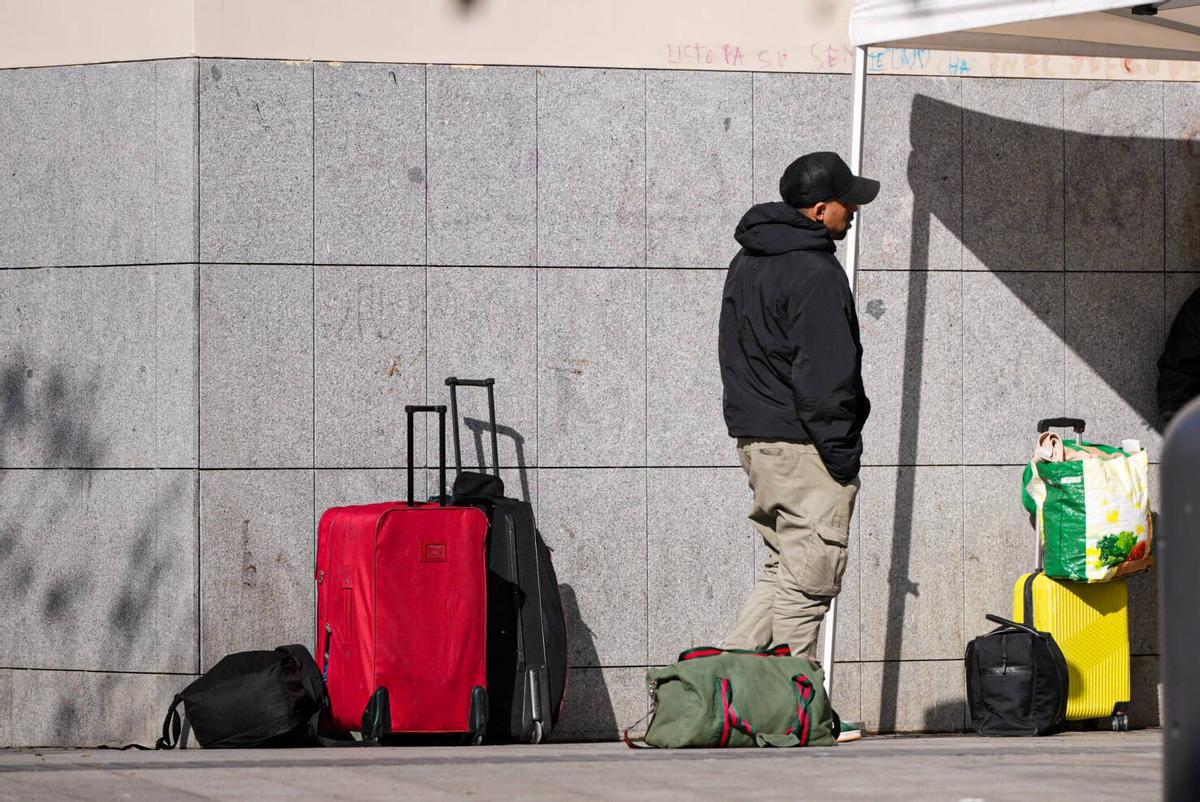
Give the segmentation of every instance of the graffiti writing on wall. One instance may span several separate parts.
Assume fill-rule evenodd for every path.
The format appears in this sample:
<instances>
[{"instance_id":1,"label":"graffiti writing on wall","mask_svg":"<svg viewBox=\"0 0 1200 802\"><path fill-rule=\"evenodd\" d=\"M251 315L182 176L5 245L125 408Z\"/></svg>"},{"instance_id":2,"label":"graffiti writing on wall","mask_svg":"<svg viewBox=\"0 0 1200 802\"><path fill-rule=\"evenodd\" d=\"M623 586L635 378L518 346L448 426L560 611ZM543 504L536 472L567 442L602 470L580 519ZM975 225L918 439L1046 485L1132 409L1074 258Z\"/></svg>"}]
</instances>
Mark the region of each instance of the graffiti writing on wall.
<instances>
[{"instance_id":1,"label":"graffiti writing on wall","mask_svg":"<svg viewBox=\"0 0 1200 802\"><path fill-rule=\"evenodd\" d=\"M855 50L847 43L811 42L806 49L792 50L759 47L736 43L677 42L664 45L665 64L674 67L692 67L696 68L828 72L852 72ZM868 56L868 70L872 72L922 73L947 75L966 75L972 72L971 62L960 54L946 54L924 49L894 48L871 49Z\"/></svg>"},{"instance_id":2,"label":"graffiti writing on wall","mask_svg":"<svg viewBox=\"0 0 1200 802\"><path fill-rule=\"evenodd\" d=\"M666 44L666 63L673 66L686 66L720 68L738 68L752 70L783 70L789 67L789 52L776 49L757 48L728 43L714 45L698 43Z\"/></svg>"}]
</instances>

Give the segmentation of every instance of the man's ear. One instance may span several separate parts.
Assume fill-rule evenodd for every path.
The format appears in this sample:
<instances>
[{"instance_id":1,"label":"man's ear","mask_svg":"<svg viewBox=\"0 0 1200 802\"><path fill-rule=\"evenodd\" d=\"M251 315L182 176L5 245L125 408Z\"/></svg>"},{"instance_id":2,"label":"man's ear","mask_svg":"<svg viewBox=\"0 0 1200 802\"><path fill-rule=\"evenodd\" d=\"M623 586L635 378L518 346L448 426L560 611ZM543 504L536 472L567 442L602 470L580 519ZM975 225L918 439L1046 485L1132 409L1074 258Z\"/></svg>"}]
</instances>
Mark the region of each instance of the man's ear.
<instances>
[{"instance_id":1,"label":"man's ear","mask_svg":"<svg viewBox=\"0 0 1200 802\"><path fill-rule=\"evenodd\" d=\"M812 206L812 218L816 221L823 222L824 213L828 207L828 203L824 202L818 202Z\"/></svg>"}]
</instances>

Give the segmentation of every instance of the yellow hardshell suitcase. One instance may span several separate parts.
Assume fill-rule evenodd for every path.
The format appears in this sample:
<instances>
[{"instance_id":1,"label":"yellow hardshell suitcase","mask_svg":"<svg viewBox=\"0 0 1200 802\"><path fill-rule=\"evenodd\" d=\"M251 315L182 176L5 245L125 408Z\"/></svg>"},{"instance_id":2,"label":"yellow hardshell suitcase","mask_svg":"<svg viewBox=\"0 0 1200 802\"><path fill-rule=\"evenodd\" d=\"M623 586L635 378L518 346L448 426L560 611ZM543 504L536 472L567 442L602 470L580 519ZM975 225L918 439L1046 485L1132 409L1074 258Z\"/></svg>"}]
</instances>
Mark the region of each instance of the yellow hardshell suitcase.
<instances>
[{"instance_id":1,"label":"yellow hardshell suitcase","mask_svg":"<svg viewBox=\"0 0 1200 802\"><path fill-rule=\"evenodd\" d=\"M1046 576L1039 570L1019 577L1014 589L1013 619L1041 631L1051 633L1064 655L1069 675L1069 692L1066 713L1067 721L1110 718L1113 730L1127 730L1129 725L1127 711L1130 695L1130 648L1128 618L1128 589L1123 579L1093 584L1057 580Z\"/></svg>"}]
</instances>

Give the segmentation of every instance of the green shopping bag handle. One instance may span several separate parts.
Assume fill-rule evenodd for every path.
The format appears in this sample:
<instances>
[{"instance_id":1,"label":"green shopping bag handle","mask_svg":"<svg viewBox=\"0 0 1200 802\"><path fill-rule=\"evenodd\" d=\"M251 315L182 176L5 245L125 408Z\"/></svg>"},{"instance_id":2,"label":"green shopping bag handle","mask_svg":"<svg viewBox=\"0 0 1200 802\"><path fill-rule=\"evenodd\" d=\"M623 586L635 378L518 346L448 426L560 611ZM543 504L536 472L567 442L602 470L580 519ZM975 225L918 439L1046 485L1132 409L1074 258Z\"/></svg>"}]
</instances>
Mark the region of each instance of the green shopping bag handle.
<instances>
[{"instance_id":1,"label":"green shopping bag handle","mask_svg":"<svg viewBox=\"0 0 1200 802\"><path fill-rule=\"evenodd\" d=\"M1039 434L1047 432L1051 428L1069 428L1073 429L1075 433L1082 435L1084 433L1086 424L1084 420L1075 418L1059 417L1040 420L1037 425L1037 430Z\"/></svg>"}]
</instances>

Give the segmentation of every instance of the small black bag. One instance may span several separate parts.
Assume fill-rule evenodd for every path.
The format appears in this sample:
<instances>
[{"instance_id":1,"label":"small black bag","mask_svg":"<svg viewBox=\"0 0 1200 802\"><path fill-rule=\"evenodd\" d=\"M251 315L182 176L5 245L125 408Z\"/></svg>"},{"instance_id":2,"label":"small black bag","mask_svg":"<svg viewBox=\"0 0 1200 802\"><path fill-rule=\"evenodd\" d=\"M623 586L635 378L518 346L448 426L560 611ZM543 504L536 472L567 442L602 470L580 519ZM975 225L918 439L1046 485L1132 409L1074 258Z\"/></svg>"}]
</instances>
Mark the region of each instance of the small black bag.
<instances>
[{"instance_id":1,"label":"small black bag","mask_svg":"<svg viewBox=\"0 0 1200 802\"><path fill-rule=\"evenodd\" d=\"M990 614L986 618L1001 625L988 634L975 638L967 645L965 657L967 697L972 726L981 736L1024 736L1049 734L1058 730L1064 724L1068 692L1068 672L1063 654L1050 633L1038 631L1030 627Z\"/></svg>"},{"instance_id":2,"label":"small black bag","mask_svg":"<svg viewBox=\"0 0 1200 802\"><path fill-rule=\"evenodd\" d=\"M319 744L317 734L318 720L328 701L327 690L319 669L308 650L303 645L288 645L269 651L248 651L228 655L175 696L163 724L163 734L156 745L160 750L186 746L186 730L181 723L178 707L182 701L187 723L195 733L196 739L204 748L225 748L315 746Z\"/></svg>"}]
</instances>

